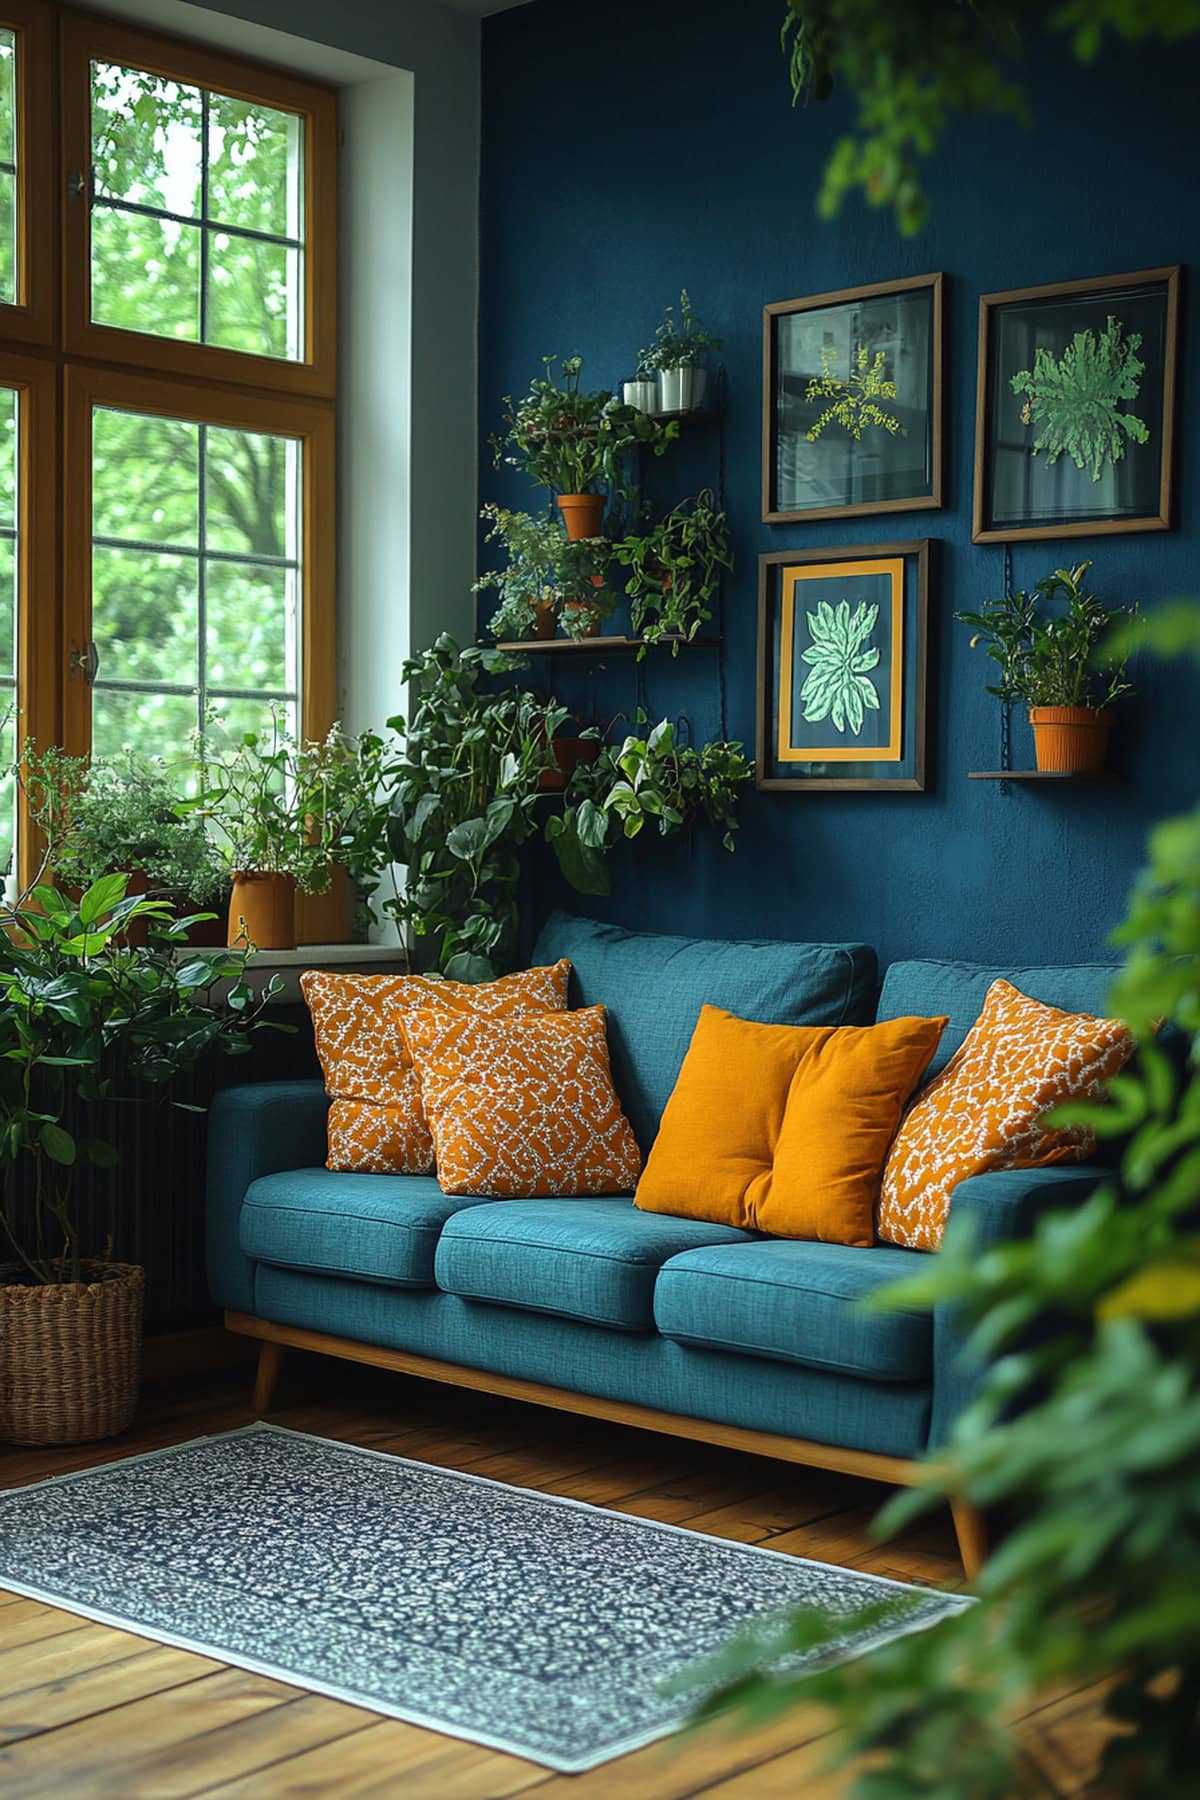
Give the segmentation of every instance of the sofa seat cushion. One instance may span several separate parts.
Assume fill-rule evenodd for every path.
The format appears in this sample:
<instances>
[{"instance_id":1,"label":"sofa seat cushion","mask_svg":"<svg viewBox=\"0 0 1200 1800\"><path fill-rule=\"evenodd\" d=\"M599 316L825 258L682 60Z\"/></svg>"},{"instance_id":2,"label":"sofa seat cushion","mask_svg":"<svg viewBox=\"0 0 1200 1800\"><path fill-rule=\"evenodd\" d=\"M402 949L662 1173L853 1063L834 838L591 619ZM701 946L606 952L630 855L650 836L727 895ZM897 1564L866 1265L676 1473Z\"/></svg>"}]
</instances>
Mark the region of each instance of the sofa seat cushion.
<instances>
[{"instance_id":1,"label":"sofa seat cushion","mask_svg":"<svg viewBox=\"0 0 1200 1800\"><path fill-rule=\"evenodd\" d=\"M918 1253L887 1246L859 1249L818 1242L760 1241L751 1244L700 1248L675 1256L662 1267L655 1289L654 1316L660 1334L688 1345L763 1357L878 1381L929 1381L932 1373L932 1313L913 1309L867 1310L860 1302L887 1285L929 1267Z\"/></svg>"},{"instance_id":2,"label":"sofa seat cushion","mask_svg":"<svg viewBox=\"0 0 1200 1800\"><path fill-rule=\"evenodd\" d=\"M247 1188L240 1219L240 1246L245 1255L259 1262L395 1286L429 1289L434 1287L434 1253L443 1225L456 1211L480 1202L444 1195L433 1176L339 1173L320 1167L262 1176Z\"/></svg>"},{"instance_id":3,"label":"sofa seat cushion","mask_svg":"<svg viewBox=\"0 0 1200 1800\"><path fill-rule=\"evenodd\" d=\"M707 1245L732 1245L751 1242L751 1234L736 1228L640 1213L628 1197L583 1200L569 1199L503 1201L477 1206L448 1220L438 1245L434 1268L438 1287L464 1298L511 1306L628 1331L653 1331L655 1282L662 1265L681 1252Z\"/></svg>"}]
</instances>

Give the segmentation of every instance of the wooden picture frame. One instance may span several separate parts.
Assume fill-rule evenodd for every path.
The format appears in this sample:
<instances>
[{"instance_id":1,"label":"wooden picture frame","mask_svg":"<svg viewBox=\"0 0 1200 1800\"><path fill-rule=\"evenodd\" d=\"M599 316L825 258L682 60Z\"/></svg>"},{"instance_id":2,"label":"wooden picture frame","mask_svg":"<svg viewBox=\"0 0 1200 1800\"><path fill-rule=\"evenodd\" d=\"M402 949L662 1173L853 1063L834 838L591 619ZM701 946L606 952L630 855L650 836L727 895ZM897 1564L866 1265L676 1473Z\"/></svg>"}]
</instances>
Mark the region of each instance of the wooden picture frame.
<instances>
[{"instance_id":1,"label":"wooden picture frame","mask_svg":"<svg viewBox=\"0 0 1200 1800\"><path fill-rule=\"evenodd\" d=\"M1181 266L1171 265L1132 273L1017 289L980 296L972 539L978 544L1171 529ZM1046 387L1039 396L1033 377L1038 366L1059 377L1068 357L1075 361L1081 336L1091 337L1093 356L1109 337L1115 319L1118 329L1110 355L1124 356L1125 381L1115 389L1108 443L1095 435L1068 439L1069 416L1050 414ZM1103 479L1109 499L1104 505L1098 486ZM1131 420L1148 435L1140 442Z\"/></svg>"},{"instance_id":2,"label":"wooden picture frame","mask_svg":"<svg viewBox=\"0 0 1200 1800\"><path fill-rule=\"evenodd\" d=\"M943 506L943 275L938 272L769 304L763 308L762 510L764 522L772 524L936 508ZM877 376L873 398L879 418L864 423L861 412L850 412L859 430L835 416L839 395L855 409L865 398L837 376L841 358L848 373L860 357L869 382ZM911 329L917 349L911 370L900 370L904 325ZM923 430L919 451L902 418L906 409ZM912 449L908 461L887 460L890 445L904 443ZM791 360L810 359L789 372L786 336L792 337Z\"/></svg>"},{"instance_id":3,"label":"wooden picture frame","mask_svg":"<svg viewBox=\"0 0 1200 1800\"><path fill-rule=\"evenodd\" d=\"M930 539L903 543L773 552L760 556L757 674L756 786L765 791L924 791L926 783L926 718ZM818 711L798 707L806 685L815 679L817 636L812 623L824 603L839 626L870 623L860 638L864 671L843 682L842 695L857 686L859 698L841 706L814 690ZM808 624L801 628L795 619L802 595ZM805 628L810 636L808 650L797 654L796 647ZM811 664L804 682L798 683L798 661ZM816 583L829 583L829 595L818 595ZM811 598L817 604L816 614L806 611ZM858 744L865 729L869 740Z\"/></svg>"}]
</instances>

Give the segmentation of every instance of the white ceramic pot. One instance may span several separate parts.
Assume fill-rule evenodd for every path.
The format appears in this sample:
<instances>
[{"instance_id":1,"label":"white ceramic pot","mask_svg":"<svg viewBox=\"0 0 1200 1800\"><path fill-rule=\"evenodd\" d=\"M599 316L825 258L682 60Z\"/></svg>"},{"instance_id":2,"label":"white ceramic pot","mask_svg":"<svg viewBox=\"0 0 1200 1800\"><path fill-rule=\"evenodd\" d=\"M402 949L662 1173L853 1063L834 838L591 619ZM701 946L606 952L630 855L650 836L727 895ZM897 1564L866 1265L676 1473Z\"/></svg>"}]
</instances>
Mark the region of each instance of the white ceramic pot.
<instances>
[{"instance_id":1,"label":"white ceramic pot","mask_svg":"<svg viewBox=\"0 0 1200 1800\"><path fill-rule=\"evenodd\" d=\"M658 383L653 379L637 379L623 383L623 403L646 413L652 413L658 410L659 398Z\"/></svg>"},{"instance_id":2,"label":"white ceramic pot","mask_svg":"<svg viewBox=\"0 0 1200 1800\"><path fill-rule=\"evenodd\" d=\"M685 364L673 369L658 371L660 410L664 412L682 412L696 410L703 406L708 372L701 366L694 364Z\"/></svg>"}]
</instances>

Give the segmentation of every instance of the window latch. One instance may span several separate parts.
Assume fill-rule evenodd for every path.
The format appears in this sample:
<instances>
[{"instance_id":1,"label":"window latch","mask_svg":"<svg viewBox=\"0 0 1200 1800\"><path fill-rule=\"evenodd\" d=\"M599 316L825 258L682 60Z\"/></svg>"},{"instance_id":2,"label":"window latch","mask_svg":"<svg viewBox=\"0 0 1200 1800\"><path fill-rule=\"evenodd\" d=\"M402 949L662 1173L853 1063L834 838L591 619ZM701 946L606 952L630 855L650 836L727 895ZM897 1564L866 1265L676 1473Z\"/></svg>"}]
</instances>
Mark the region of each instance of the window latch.
<instances>
[{"instance_id":1,"label":"window latch","mask_svg":"<svg viewBox=\"0 0 1200 1800\"><path fill-rule=\"evenodd\" d=\"M85 173L75 172L69 173L67 177L67 193L70 198L76 198L91 197L93 182L92 172Z\"/></svg>"},{"instance_id":2,"label":"window latch","mask_svg":"<svg viewBox=\"0 0 1200 1800\"><path fill-rule=\"evenodd\" d=\"M72 645L69 655L68 667L71 674L81 675L88 685L92 686L97 679L99 668L99 655L96 643L90 638L84 648Z\"/></svg>"}]
</instances>

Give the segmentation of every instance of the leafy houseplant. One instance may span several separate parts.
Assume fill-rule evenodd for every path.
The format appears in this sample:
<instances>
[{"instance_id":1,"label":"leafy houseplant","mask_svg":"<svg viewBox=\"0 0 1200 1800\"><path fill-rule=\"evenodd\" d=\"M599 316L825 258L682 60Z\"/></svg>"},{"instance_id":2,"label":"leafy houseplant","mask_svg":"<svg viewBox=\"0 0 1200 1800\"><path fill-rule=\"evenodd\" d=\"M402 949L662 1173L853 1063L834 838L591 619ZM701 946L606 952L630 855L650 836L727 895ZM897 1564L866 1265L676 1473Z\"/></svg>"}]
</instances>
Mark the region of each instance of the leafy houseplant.
<instances>
[{"instance_id":1,"label":"leafy houseplant","mask_svg":"<svg viewBox=\"0 0 1200 1800\"><path fill-rule=\"evenodd\" d=\"M636 408L619 403L605 390L586 391L581 388L582 357L574 356L559 361L556 357L543 358L547 376L534 379L518 403L506 395L507 432L491 440L498 468L502 463L525 470L535 485L547 487L557 495L569 538L599 536L607 491L627 492L625 461L634 446L641 443L661 455L676 432L674 425L660 426Z\"/></svg>"},{"instance_id":2,"label":"leafy houseplant","mask_svg":"<svg viewBox=\"0 0 1200 1800\"><path fill-rule=\"evenodd\" d=\"M982 1248L953 1218L945 1246L922 1277L881 1297L886 1306L953 1302L975 1328L971 1349L992 1367L981 1397L963 1416L922 1493L893 1501L879 1522L879 1536L947 1493L1006 1510L1014 1524L977 1579L978 1605L868 1656L805 1676L779 1670L781 1649L819 1649L839 1628L817 1614L797 1615L767 1641L744 1639L700 1678L716 1691L705 1710L743 1709L755 1722L797 1704L820 1703L835 1726L837 1760L865 1759L845 1790L865 1800L911 1796L1007 1800L1013 1795L1085 1791L1108 1800L1182 1800L1193 1791L1200 1750L1200 1233L1200 809L1154 827L1147 862L1116 940L1128 953L1107 1010L1128 1020L1141 1041L1139 1059L1110 1085L1106 1101L1060 1108L1059 1118L1126 1141L1119 1172L1080 1208L1044 1214L1029 1239ZM1051 1763L1021 1767L1009 1720L1051 1689L1069 1693L1103 1682L1106 1743L1086 1788L1059 1789ZM1146 637L1165 649L1187 645L1200 665L1200 608L1175 608L1146 626ZM1179 1068L1158 1041L1160 1023L1169 1021L1186 1054Z\"/></svg>"},{"instance_id":3,"label":"leafy houseplant","mask_svg":"<svg viewBox=\"0 0 1200 1800\"><path fill-rule=\"evenodd\" d=\"M592 621L600 621L611 611L616 599L604 585L614 548L605 537L569 539L560 520L550 514L535 516L486 505L481 516L490 524L486 540L502 544L509 558L506 568L485 573L473 586L476 592L498 589L501 604L489 623L497 639L542 639L552 637L559 622L569 631L576 614L584 619L584 628L573 635L585 635Z\"/></svg>"},{"instance_id":4,"label":"leafy houseplant","mask_svg":"<svg viewBox=\"0 0 1200 1800\"><path fill-rule=\"evenodd\" d=\"M687 290L681 293L678 316L672 306L665 307L663 319L657 328L653 345L641 352L638 365L639 378L654 372L658 376L660 408L665 412L692 411L703 404L707 372L701 365L701 358L721 346L722 340L709 332L692 309Z\"/></svg>"},{"instance_id":5,"label":"leafy houseplant","mask_svg":"<svg viewBox=\"0 0 1200 1800\"><path fill-rule=\"evenodd\" d=\"M650 644L673 638L677 643L691 640L712 617L712 603L719 589L722 571L733 570L731 539L726 514L717 507L712 490L705 490L679 504L662 520L645 531L615 543L612 550L617 562L627 569L626 592L631 602L631 627Z\"/></svg>"},{"instance_id":6,"label":"leafy houseplant","mask_svg":"<svg viewBox=\"0 0 1200 1800\"><path fill-rule=\"evenodd\" d=\"M510 667L499 653L475 647L462 649L445 634L431 648L407 663L402 673L414 693L411 718L388 721L404 742L399 755L385 766L384 781L390 795L389 840L393 858L407 869L402 896L384 903L403 935L430 940L433 966L457 981L487 980L509 968L516 948L521 848L537 830L535 807L543 772L556 768L550 747L567 710L518 690L481 691L480 679Z\"/></svg>"},{"instance_id":7,"label":"leafy houseplant","mask_svg":"<svg viewBox=\"0 0 1200 1800\"><path fill-rule=\"evenodd\" d=\"M1149 429L1138 415L1122 409L1120 402L1137 398L1145 365L1136 354L1143 340L1139 332L1125 336L1121 322L1111 314L1099 339L1091 329L1077 332L1058 358L1046 346L1037 346L1033 369L1022 370L1010 377L1013 393L1026 395L1021 414L1022 423L1038 427L1031 454L1046 451L1050 466L1066 453L1080 471L1089 471L1093 482L1124 457L1126 437L1139 445L1148 441Z\"/></svg>"},{"instance_id":8,"label":"leafy houseplant","mask_svg":"<svg viewBox=\"0 0 1200 1800\"><path fill-rule=\"evenodd\" d=\"M77 902L46 881L34 885L4 917L0 940L0 1157L7 1175L0 1219L17 1263L4 1271L0 1293L0 1336L5 1352L0 1388L0 1436L23 1442L69 1442L109 1435L129 1423L137 1399L143 1271L109 1262L107 1249L83 1245L72 1211L71 1183L81 1167L114 1167L118 1152L105 1138L68 1129L69 1120L112 1098L135 1099L194 1065L207 1050L243 1051L267 996L255 1001L243 981L245 955L226 951L180 956L186 922L173 920L169 903L126 895L126 874L110 872L92 883ZM20 1236L14 1203L18 1171L32 1192L29 1238ZM144 918L152 929L148 948L130 948L131 927ZM209 992L215 982L231 982L225 1006L214 1005Z\"/></svg>"},{"instance_id":9,"label":"leafy houseplant","mask_svg":"<svg viewBox=\"0 0 1200 1800\"><path fill-rule=\"evenodd\" d=\"M1132 617L1137 608L1109 608L1083 585L1091 563L1086 561L1069 569L1058 569L1038 583L1031 593L1024 590L986 603L981 612L960 612L954 616L974 629L972 646L982 643L1000 670L1000 680L987 689L1006 704L1019 703L1029 706L1039 769L1056 772L1097 771L1103 767L1111 716L1107 710L1116 699L1131 691L1124 659L1102 671L1097 666L1097 652L1115 625Z\"/></svg>"},{"instance_id":10,"label":"leafy houseplant","mask_svg":"<svg viewBox=\"0 0 1200 1800\"><path fill-rule=\"evenodd\" d=\"M594 762L578 764L569 782L564 813L548 820L544 831L567 881L580 892L606 896L612 889L606 855L617 841L636 838L649 822L656 822L661 836L673 835L698 816L723 834L724 848L733 851L740 789L754 773L737 743L715 742L698 747L678 744L673 724L663 719L644 737L630 735L618 746L605 746Z\"/></svg>"}]
</instances>

